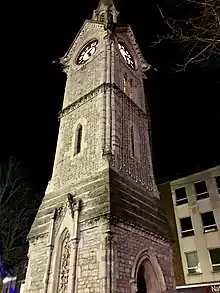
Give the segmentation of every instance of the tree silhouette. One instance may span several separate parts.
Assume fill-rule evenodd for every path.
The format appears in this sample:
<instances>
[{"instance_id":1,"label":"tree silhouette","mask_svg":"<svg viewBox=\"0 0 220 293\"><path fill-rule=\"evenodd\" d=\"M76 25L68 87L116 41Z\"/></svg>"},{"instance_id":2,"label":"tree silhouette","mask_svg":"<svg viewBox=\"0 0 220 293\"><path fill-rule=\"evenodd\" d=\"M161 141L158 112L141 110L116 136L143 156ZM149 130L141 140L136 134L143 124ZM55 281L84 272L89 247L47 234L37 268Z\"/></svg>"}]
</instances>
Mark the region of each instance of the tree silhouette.
<instances>
[{"instance_id":1,"label":"tree silhouette","mask_svg":"<svg viewBox=\"0 0 220 293\"><path fill-rule=\"evenodd\" d=\"M158 36L158 40L154 43L157 44L165 40L170 40L176 43L183 57L183 61L181 64L177 64L179 70L183 70L192 65L199 65L206 66L212 64L220 66L220 0L182 0L176 5L172 4L168 12L166 8L162 8L158 4L158 9L162 18L167 26L167 32L162 36Z\"/></svg>"},{"instance_id":2,"label":"tree silhouette","mask_svg":"<svg viewBox=\"0 0 220 293\"><path fill-rule=\"evenodd\" d=\"M37 208L37 198L34 194L30 184L24 176L23 169L20 163L14 158L10 157L8 163L0 166L0 250L6 267L8 272L13 275L17 274L17 270L21 261L23 261L25 254L26 256L27 246L26 238L30 228L31 224Z\"/></svg>"}]
</instances>

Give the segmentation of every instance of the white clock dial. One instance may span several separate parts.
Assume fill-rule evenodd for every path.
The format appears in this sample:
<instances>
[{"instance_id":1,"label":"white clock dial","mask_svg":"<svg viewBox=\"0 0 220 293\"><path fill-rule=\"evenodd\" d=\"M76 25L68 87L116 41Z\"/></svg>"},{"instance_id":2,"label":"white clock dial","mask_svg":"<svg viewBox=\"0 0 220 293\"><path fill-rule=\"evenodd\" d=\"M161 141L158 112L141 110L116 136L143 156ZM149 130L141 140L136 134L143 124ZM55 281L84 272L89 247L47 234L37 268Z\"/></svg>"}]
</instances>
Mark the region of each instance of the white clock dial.
<instances>
[{"instance_id":1,"label":"white clock dial","mask_svg":"<svg viewBox=\"0 0 220 293\"><path fill-rule=\"evenodd\" d=\"M77 59L77 64L83 64L90 59L90 58L96 51L98 44L98 40L95 40L91 42L86 45L80 53Z\"/></svg>"},{"instance_id":2,"label":"white clock dial","mask_svg":"<svg viewBox=\"0 0 220 293\"><path fill-rule=\"evenodd\" d=\"M119 48L119 49L123 57L129 66L133 69L135 68L135 64L134 60L132 56L126 47L121 43L118 44Z\"/></svg>"}]
</instances>

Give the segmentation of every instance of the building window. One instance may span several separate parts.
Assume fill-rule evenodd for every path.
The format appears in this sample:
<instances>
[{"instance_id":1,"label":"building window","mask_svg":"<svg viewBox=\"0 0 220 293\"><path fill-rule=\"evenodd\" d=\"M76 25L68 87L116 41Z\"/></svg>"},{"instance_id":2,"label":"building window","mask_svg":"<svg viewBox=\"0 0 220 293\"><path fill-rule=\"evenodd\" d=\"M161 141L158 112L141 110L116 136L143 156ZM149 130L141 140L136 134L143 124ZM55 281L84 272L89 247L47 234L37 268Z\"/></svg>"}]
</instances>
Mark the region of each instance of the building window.
<instances>
[{"instance_id":1,"label":"building window","mask_svg":"<svg viewBox=\"0 0 220 293\"><path fill-rule=\"evenodd\" d=\"M191 217L186 217L188 218L184 218L180 219L181 228L182 232L182 237L185 237L194 235L194 232L192 224Z\"/></svg>"},{"instance_id":2,"label":"building window","mask_svg":"<svg viewBox=\"0 0 220 293\"><path fill-rule=\"evenodd\" d=\"M206 182L204 181L199 182L195 183L195 186L194 184L196 192L197 200L203 199L209 197L209 194L207 189Z\"/></svg>"},{"instance_id":3,"label":"building window","mask_svg":"<svg viewBox=\"0 0 220 293\"><path fill-rule=\"evenodd\" d=\"M123 90L125 94L128 94L128 78L126 73L125 72L123 79Z\"/></svg>"},{"instance_id":4,"label":"building window","mask_svg":"<svg viewBox=\"0 0 220 293\"><path fill-rule=\"evenodd\" d=\"M217 230L217 226L215 220L214 215L212 211L204 213L201 214L203 224L204 232L209 232Z\"/></svg>"},{"instance_id":5,"label":"building window","mask_svg":"<svg viewBox=\"0 0 220 293\"><path fill-rule=\"evenodd\" d=\"M188 268L188 274L196 274L201 273L200 262L199 264L198 256L196 251L192 252L186 253L187 264Z\"/></svg>"},{"instance_id":6,"label":"building window","mask_svg":"<svg viewBox=\"0 0 220 293\"><path fill-rule=\"evenodd\" d=\"M217 189L218 187L218 191L220 194L220 176L218 176L214 179L216 179Z\"/></svg>"},{"instance_id":7,"label":"building window","mask_svg":"<svg viewBox=\"0 0 220 293\"><path fill-rule=\"evenodd\" d=\"M105 20L105 13L101 13L100 18L100 22L104 22Z\"/></svg>"},{"instance_id":8,"label":"building window","mask_svg":"<svg viewBox=\"0 0 220 293\"><path fill-rule=\"evenodd\" d=\"M130 79L129 84L129 91L130 93L129 94L131 99L133 99L133 81L134 80Z\"/></svg>"},{"instance_id":9,"label":"building window","mask_svg":"<svg viewBox=\"0 0 220 293\"><path fill-rule=\"evenodd\" d=\"M186 192L185 187L181 187L183 188L179 188L175 190L176 198L176 205L180 205L184 204L188 202Z\"/></svg>"},{"instance_id":10,"label":"building window","mask_svg":"<svg viewBox=\"0 0 220 293\"><path fill-rule=\"evenodd\" d=\"M80 153L82 145L82 126L80 123L77 128L76 135L76 149L75 154L76 154Z\"/></svg>"},{"instance_id":11,"label":"building window","mask_svg":"<svg viewBox=\"0 0 220 293\"><path fill-rule=\"evenodd\" d=\"M212 268L213 272L219 272L220 270L220 248L215 248L217 249L210 249L209 251L212 264Z\"/></svg>"},{"instance_id":12,"label":"building window","mask_svg":"<svg viewBox=\"0 0 220 293\"><path fill-rule=\"evenodd\" d=\"M135 155L135 147L134 134L134 130L132 125L131 128L131 154L133 158Z\"/></svg>"}]
</instances>

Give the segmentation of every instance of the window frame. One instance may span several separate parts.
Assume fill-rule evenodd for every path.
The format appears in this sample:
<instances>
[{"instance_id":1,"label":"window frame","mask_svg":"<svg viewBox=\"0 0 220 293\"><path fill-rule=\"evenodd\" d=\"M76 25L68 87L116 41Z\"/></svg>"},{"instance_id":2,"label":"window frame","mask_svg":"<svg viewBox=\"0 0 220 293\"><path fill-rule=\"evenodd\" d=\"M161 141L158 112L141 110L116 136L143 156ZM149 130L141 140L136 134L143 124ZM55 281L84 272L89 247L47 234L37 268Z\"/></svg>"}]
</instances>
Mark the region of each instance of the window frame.
<instances>
[{"instance_id":1,"label":"window frame","mask_svg":"<svg viewBox=\"0 0 220 293\"><path fill-rule=\"evenodd\" d=\"M215 273L220 273L220 262L216 264L213 264L212 261L211 255L210 251L217 250L218 248L220 253L220 247L216 247L214 248L210 248L208 249L209 253L210 262L212 267L212 272ZM217 267L218 269L217 270L213 269L213 267Z\"/></svg>"},{"instance_id":2,"label":"window frame","mask_svg":"<svg viewBox=\"0 0 220 293\"><path fill-rule=\"evenodd\" d=\"M216 176L215 175L215 180L218 192L220 195L220 175ZM219 178L219 181L217 181L217 178Z\"/></svg>"},{"instance_id":3,"label":"window frame","mask_svg":"<svg viewBox=\"0 0 220 293\"><path fill-rule=\"evenodd\" d=\"M198 255L198 253L196 250L194 251L185 252L186 261L187 265L188 275L202 274L201 268ZM187 255L192 254L192 253L196 253L197 258L198 262L197 266L189 267ZM191 272L189 271L194 269L197 270L201 270L199 271Z\"/></svg>"},{"instance_id":4,"label":"window frame","mask_svg":"<svg viewBox=\"0 0 220 293\"><path fill-rule=\"evenodd\" d=\"M82 123L78 123L75 129L74 137L75 135L74 142L74 156L78 156L82 153L83 147L83 136L84 128Z\"/></svg>"},{"instance_id":5,"label":"window frame","mask_svg":"<svg viewBox=\"0 0 220 293\"><path fill-rule=\"evenodd\" d=\"M190 237L195 235L193 224L191 216L187 217L179 218L180 222L180 225L182 238L185 237ZM189 218L190 218L192 226L192 229L182 230L181 220L185 219ZM189 235L183 235L190 232L193 232L193 234Z\"/></svg>"},{"instance_id":6,"label":"window frame","mask_svg":"<svg viewBox=\"0 0 220 293\"><path fill-rule=\"evenodd\" d=\"M181 187L176 189L173 191L175 192L176 206L181 206L179 205L187 204L188 203L188 199L186 189L185 187ZM184 189L185 191L186 197L181 199L177 199L177 197L176 190L181 190L179 189ZM184 200L186 200L186 202L180 203L178 203Z\"/></svg>"},{"instance_id":7,"label":"window frame","mask_svg":"<svg viewBox=\"0 0 220 293\"><path fill-rule=\"evenodd\" d=\"M198 181L194 183L194 187L197 201L198 200L202 200L203 199L210 198L209 193L206 182L205 180L200 180L202 181ZM206 191L205 192L197 193L196 187L196 183L197 184L204 182L206 187ZM206 195L208 196L203 196Z\"/></svg>"},{"instance_id":8,"label":"window frame","mask_svg":"<svg viewBox=\"0 0 220 293\"><path fill-rule=\"evenodd\" d=\"M201 213L201 215L200 213L203 226L203 230L205 234L206 233L213 232L218 230L216 221L215 220L215 219L213 211L208 211L210 212ZM215 224L208 225L204 226L204 224L202 215L207 214L209 213L212 213L214 220Z\"/></svg>"}]
</instances>

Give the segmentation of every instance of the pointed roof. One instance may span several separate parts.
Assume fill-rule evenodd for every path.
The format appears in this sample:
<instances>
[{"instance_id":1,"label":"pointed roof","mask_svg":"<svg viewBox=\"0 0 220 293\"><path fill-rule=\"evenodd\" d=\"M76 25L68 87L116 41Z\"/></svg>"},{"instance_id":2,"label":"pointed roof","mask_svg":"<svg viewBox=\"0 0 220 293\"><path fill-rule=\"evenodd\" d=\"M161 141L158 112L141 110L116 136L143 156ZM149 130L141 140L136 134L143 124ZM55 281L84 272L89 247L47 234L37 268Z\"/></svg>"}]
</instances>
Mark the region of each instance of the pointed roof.
<instances>
[{"instance_id":1,"label":"pointed roof","mask_svg":"<svg viewBox=\"0 0 220 293\"><path fill-rule=\"evenodd\" d=\"M107 11L110 11L112 13L113 17L113 22L116 23L117 23L117 20L119 12L117 11L113 0L100 0L98 6L96 10L94 10L93 17L92 19L98 21L96 20L100 21L100 16Z\"/></svg>"},{"instance_id":2,"label":"pointed roof","mask_svg":"<svg viewBox=\"0 0 220 293\"><path fill-rule=\"evenodd\" d=\"M105 10L109 7L114 7L114 3L113 0L100 0L98 6L96 10L97 11L101 9L101 10L103 9Z\"/></svg>"},{"instance_id":3,"label":"pointed roof","mask_svg":"<svg viewBox=\"0 0 220 293\"><path fill-rule=\"evenodd\" d=\"M113 1L114 0L100 0L99 6L101 3L102 3L107 6L109 6L114 4Z\"/></svg>"}]
</instances>

